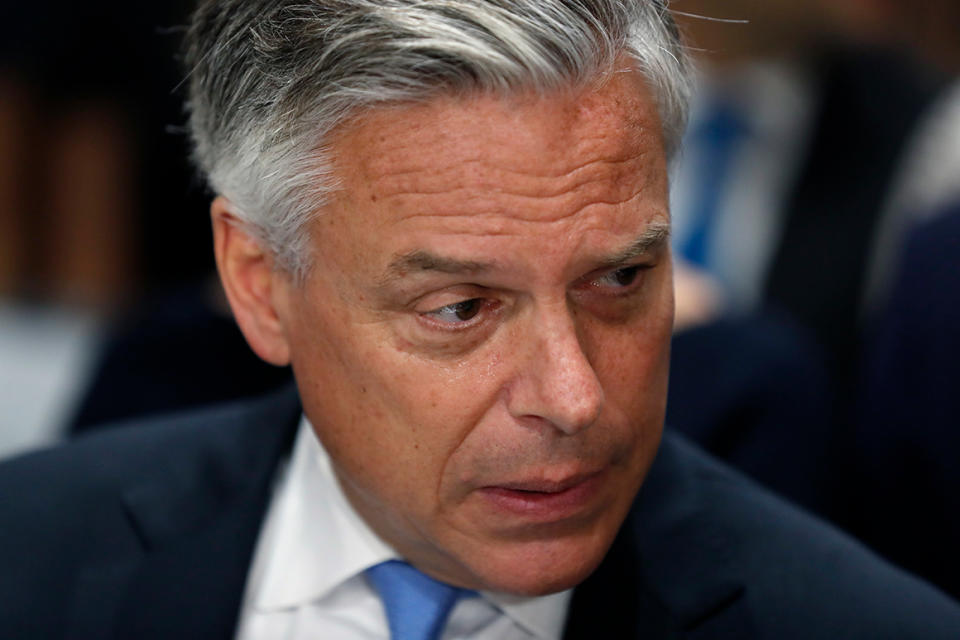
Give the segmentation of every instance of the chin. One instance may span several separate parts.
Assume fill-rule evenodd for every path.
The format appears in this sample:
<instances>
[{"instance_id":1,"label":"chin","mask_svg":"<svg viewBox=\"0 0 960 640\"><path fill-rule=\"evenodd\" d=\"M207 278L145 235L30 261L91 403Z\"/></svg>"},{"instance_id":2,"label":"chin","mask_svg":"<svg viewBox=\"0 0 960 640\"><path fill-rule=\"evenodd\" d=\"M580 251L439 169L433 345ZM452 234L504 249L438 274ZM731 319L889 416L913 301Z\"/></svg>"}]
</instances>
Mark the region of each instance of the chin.
<instances>
[{"instance_id":1,"label":"chin","mask_svg":"<svg viewBox=\"0 0 960 640\"><path fill-rule=\"evenodd\" d=\"M491 551L474 571L480 582L479 589L527 597L540 596L559 592L572 588L584 581L601 563L612 543L616 530L611 533L591 532L581 536L574 536L551 540L514 543Z\"/></svg>"}]
</instances>

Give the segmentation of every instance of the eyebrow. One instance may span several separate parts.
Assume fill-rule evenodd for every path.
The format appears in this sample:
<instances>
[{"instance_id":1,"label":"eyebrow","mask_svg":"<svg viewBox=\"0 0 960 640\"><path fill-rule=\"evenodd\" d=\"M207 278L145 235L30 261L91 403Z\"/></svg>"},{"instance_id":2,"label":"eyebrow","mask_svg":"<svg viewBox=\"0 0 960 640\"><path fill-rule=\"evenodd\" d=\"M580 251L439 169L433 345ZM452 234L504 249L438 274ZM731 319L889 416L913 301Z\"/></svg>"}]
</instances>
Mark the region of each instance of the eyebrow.
<instances>
[{"instance_id":1,"label":"eyebrow","mask_svg":"<svg viewBox=\"0 0 960 640\"><path fill-rule=\"evenodd\" d=\"M467 260L459 260L436 255L423 250L417 250L398 256L389 264L380 280L382 284L401 278L412 272L435 272L447 274L476 274L493 270L496 263Z\"/></svg>"},{"instance_id":2,"label":"eyebrow","mask_svg":"<svg viewBox=\"0 0 960 640\"><path fill-rule=\"evenodd\" d=\"M669 222L657 221L651 223L634 242L622 251L606 258L601 261L601 267L615 267L657 249L666 244L670 236L671 226Z\"/></svg>"},{"instance_id":3,"label":"eyebrow","mask_svg":"<svg viewBox=\"0 0 960 640\"><path fill-rule=\"evenodd\" d=\"M441 256L422 250L416 250L397 257L388 265L380 281L383 285L407 275L411 272L434 272L446 274L478 274L495 270L496 261L487 262L468 260L460 260ZM617 266L649 252L666 243L670 235L670 223L658 221L650 224L638 238L625 249L618 253L603 259L599 264L603 267Z\"/></svg>"}]
</instances>

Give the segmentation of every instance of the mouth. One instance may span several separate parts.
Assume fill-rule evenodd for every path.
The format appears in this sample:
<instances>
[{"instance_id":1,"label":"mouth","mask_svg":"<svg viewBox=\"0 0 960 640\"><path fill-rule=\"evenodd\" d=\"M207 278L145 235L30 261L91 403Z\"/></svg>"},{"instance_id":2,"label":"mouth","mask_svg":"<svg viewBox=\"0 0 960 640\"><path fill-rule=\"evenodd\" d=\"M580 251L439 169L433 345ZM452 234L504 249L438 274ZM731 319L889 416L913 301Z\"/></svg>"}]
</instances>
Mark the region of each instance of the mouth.
<instances>
[{"instance_id":1,"label":"mouth","mask_svg":"<svg viewBox=\"0 0 960 640\"><path fill-rule=\"evenodd\" d=\"M495 510L544 521L556 521L580 514L591 505L602 487L605 473L601 471L569 476L558 481L539 479L513 481L501 484L482 487L478 492Z\"/></svg>"}]
</instances>

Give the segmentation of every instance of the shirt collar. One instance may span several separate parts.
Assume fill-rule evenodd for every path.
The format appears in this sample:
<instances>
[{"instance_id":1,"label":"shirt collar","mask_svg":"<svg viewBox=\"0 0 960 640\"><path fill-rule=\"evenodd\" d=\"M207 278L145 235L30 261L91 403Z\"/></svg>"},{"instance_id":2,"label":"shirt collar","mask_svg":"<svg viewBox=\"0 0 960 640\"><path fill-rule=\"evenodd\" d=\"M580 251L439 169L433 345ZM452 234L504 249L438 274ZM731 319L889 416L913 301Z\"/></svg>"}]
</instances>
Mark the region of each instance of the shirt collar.
<instances>
[{"instance_id":1,"label":"shirt collar","mask_svg":"<svg viewBox=\"0 0 960 640\"><path fill-rule=\"evenodd\" d=\"M376 535L350 504L334 474L329 457L316 436L305 415L301 420L289 464L280 476L262 533L250 579L254 586L249 602L254 609L264 612L294 608L323 599L340 585L374 565L400 556ZM567 591L542 597L526 598L491 592L482 592L481 596L525 629L543 639L561 638L572 590Z\"/></svg>"},{"instance_id":2,"label":"shirt collar","mask_svg":"<svg viewBox=\"0 0 960 640\"><path fill-rule=\"evenodd\" d=\"M524 598L501 593L483 592L482 596L502 611L515 622L537 637L546 640L560 639L563 634L568 609L573 589L545 596L530 598Z\"/></svg>"},{"instance_id":3,"label":"shirt collar","mask_svg":"<svg viewBox=\"0 0 960 640\"><path fill-rule=\"evenodd\" d=\"M329 457L318 441L308 420L302 417L289 465L277 488L263 534L265 563L258 593L253 594L252 607L266 611L295 607L323 598L345 581L376 564L397 557L396 553L377 537L349 504L334 474Z\"/></svg>"}]
</instances>

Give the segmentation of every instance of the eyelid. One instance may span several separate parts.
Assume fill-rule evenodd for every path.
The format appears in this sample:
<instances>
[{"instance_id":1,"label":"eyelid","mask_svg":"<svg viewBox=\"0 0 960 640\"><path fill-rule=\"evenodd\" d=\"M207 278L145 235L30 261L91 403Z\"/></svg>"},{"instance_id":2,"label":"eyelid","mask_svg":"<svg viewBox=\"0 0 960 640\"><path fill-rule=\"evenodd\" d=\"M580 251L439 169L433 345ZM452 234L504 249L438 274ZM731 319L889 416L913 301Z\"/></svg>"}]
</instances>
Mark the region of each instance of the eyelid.
<instances>
[{"instance_id":1,"label":"eyelid","mask_svg":"<svg viewBox=\"0 0 960 640\"><path fill-rule=\"evenodd\" d=\"M431 329L452 332L468 330L486 321L492 313L496 313L499 309L498 301L480 296L465 297L431 309L416 312L419 321ZM470 319L458 322L447 322L437 319L434 314L442 310L472 300L478 300L481 306L476 315Z\"/></svg>"},{"instance_id":2,"label":"eyelid","mask_svg":"<svg viewBox=\"0 0 960 640\"><path fill-rule=\"evenodd\" d=\"M441 309L445 307L464 302L472 299L490 297L486 288L479 285L463 283L450 286L444 286L423 291L410 299L405 305L407 309L419 314L427 313Z\"/></svg>"},{"instance_id":3,"label":"eyelid","mask_svg":"<svg viewBox=\"0 0 960 640\"><path fill-rule=\"evenodd\" d=\"M482 310L482 299L478 298L467 298L446 304L423 312L420 312L424 315L432 317L439 317L440 313L446 310L449 310L456 313L455 308L461 305L473 302L476 302L480 304ZM452 322L448 324L463 324L468 322L473 318L469 318L465 319L461 319L456 322ZM475 313L473 317L477 317Z\"/></svg>"},{"instance_id":4,"label":"eyelid","mask_svg":"<svg viewBox=\"0 0 960 640\"><path fill-rule=\"evenodd\" d=\"M657 263L647 256L646 258L638 258L635 262L614 266L604 268L587 275L583 281L585 285L598 288L597 281L604 278L625 270L634 269L638 270L637 279L630 283L618 288L621 292L633 288L636 284L643 272L651 269L655 267Z\"/></svg>"}]
</instances>

